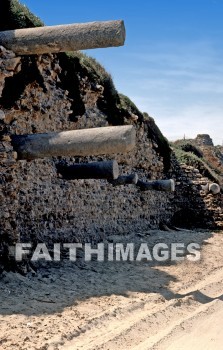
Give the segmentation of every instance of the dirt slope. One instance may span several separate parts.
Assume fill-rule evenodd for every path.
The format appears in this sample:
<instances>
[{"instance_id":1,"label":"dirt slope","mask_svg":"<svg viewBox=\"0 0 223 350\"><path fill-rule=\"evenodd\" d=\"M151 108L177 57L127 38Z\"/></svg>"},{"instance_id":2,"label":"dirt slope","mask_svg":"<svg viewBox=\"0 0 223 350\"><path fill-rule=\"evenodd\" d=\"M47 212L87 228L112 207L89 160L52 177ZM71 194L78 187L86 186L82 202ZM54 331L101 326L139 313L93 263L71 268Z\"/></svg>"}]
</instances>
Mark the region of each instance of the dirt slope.
<instances>
[{"instance_id":1,"label":"dirt slope","mask_svg":"<svg viewBox=\"0 0 223 350\"><path fill-rule=\"evenodd\" d=\"M86 264L80 257L75 265L66 261L60 266L42 266L37 275L24 277L14 273L5 274L0 284L0 349L5 350L32 350L36 349L41 350L69 350L119 350L123 349L140 350L179 350L194 349L222 350L223 334L221 328L223 312L223 253L222 249L223 237L222 233L212 234L206 231L200 232L175 232L150 231L139 234L135 239L136 243L147 242L151 248L156 242L178 242L187 243L195 241L202 245L202 258L200 262L191 262L187 260L177 263L133 262L99 263L95 261ZM112 241L131 241L133 237L122 238L115 236Z\"/></svg>"}]
</instances>

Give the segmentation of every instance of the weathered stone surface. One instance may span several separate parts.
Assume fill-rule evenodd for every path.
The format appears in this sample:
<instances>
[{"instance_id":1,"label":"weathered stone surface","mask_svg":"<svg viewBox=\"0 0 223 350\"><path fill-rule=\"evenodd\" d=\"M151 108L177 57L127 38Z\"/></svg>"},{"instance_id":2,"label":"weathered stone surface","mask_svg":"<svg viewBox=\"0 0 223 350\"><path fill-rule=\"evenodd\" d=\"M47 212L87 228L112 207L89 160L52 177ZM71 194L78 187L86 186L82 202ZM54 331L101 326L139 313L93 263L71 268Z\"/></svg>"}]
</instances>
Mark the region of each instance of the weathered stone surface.
<instances>
[{"instance_id":1,"label":"weathered stone surface","mask_svg":"<svg viewBox=\"0 0 223 350\"><path fill-rule=\"evenodd\" d=\"M172 220L171 220L174 225L184 227L201 227L216 228L223 229L223 222L221 216L223 212L223 194L220 192L216 194L209 193L209 188L210 180L202 176L197 169L185 164L177 164L173 158L173 167L170 176L176 179L175 197L172 204L174 213Z\"/></svg>"},{"instance_id":2,"label":"weathered stone surface","mask_svg":"<svg viewBox=\"0 0 223 350\"><path fill-rule=\"evenodd\" d=\"M195 139L196 143L201 146L205 145L208 146L214 146L213 142L211 138L208 134L199 134Z\"/></svg>"},{"instance_id":3,"label":"weathered stone surface","mask_svg":"<svg viewBox=\"0 0 223 350\"><path fill-rule=\"evenodd\" d=\"M4 120L5 118L5 114L1 109L0 111L0 120Z\"/></svg>"}]
</instances>

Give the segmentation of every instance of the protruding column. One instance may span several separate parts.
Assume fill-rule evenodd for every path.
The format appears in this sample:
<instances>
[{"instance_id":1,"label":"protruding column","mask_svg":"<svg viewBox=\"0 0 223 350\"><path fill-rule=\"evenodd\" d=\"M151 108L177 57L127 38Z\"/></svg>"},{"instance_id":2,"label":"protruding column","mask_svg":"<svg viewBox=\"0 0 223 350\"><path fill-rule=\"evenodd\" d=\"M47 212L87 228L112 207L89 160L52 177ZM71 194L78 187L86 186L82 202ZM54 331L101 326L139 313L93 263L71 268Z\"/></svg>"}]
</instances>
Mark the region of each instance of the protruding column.
<instances>
[{"instance_id":1,"label":"protruding column","mask_svg":"<svg viewBox=\"0 0 223 350\"><path fill-rule=\"evenodd\" d=\"M219 185L216 183L208 183L205 185L201 185L202 190L207 193L209 192L213 194L217 194L220 193L221 189Z\"/></svg>"},{"instance_id":2,"label":"protruding column","mask_svg":"<svg viewBox=\"0 0 223 350\"><path fill-rule=\"evenodd\" d=\"M175 191L175 185L174 180L170 179L168 180L159 180L144 182L139 180L137 183L137 185L140 189L144 191L151 190L160 191L171 192Z\"/></svg>"},{"instance_id":3,"label":"protruding column","mask_svg":"<svg viewBox=\"0 0 223 350\"><path fill-rule=\"evenodd\" d=\"M216 183L213 183L209 184L209 192L213 193L211 194L216 194L220 193L221 190L219 185Z\"/></svg>"},{"instance_id":4,"label":"protruding column","mask_svg":"<svg viewBox=\"0 0 223 350\"><path fill-rule=\"evenodd\" d=\"M57 167L58 172L62 175L63 178L68 180L79 179L109 179L114 180L118 178L119 174L119 169L118 164L116 160L112 160L114 161L105 161L85 163L82 163L70 165L58 164Z\"/></svg>"},{"instance_id":5,"label":"protruding column","mask_svg":"<svg viewBox=\"0 0 223 350\"><path fill-rule=\"evenodd\" d=\"M124 153L132 150L135 145L135 131L134 126L117 126L75 130L56 133L35 134L27 135L16 135L12 137L12 142L14 149L18 154L18 159L24 159L31 160L41 158L57 156L83 156Z\"/></svg>"},{"instance_id":6,"label":"protruding column","mask_svg":"<svg viewBox=\"0 0 223 350\"><path fill-rule=\"evenodd\" d=\"M138 175L134 173L135 174L132 174L124 176L120 176L116 179L112 181L108 181L114 186L118 186L123 185L132 184L136 185L138 181Z\"/></svg>"},{"instance_id":7,"label":"protruding column","mask_svg":"<svg viewBox=\"0 0 223 350\"><path fill-rule=\"evenodd\" d=\"M125 30L124 23L121 19L116 21L93 22L76 24L51 26L30 28L11 30L0 32L0 45L1 45L19 55L26 55L63 52L98 48L115 47L124 45L125 39Z\"/></svg>"}]
</instances>

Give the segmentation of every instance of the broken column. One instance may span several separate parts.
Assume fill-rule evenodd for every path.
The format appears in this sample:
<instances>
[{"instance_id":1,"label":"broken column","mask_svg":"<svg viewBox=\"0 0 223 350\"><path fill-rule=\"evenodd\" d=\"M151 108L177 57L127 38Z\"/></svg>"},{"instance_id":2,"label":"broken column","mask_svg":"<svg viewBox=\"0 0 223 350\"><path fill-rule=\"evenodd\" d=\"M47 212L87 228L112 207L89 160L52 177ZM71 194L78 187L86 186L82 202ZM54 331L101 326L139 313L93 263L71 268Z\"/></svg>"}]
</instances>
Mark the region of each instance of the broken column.
<instances>
[{"instance_id":1,"label":"broken column","mask_svg":"<svg viewBox=\"0 0 223 350\"><path fill-rule=\"evenodd\" d=\"M158 180L145 182L140 180L137 182L137 186L142 190L144 191L151 190L160 191L171 192L175 191L175 185L174 180L170 179L166 180Z\"/></svg>"},{"instance_id":2,"label":"broken column","mask_svg":"<svg viewBox=\"0 0 223 350\"><path fill-rule=\"evenodd\" d=\"M117 177L119 178L112 180L114 181L108 181L114 186L118 186L123 185L132 184L136 185L138 181L138 175L136 174L131 174L129 175L125 175Z\"/></svg>"},{"instance_id":3,"label":"broken column","mask_svg":"<svg viewBox=\"0 0 223 350\"><path fill-rule=\"evenodd\" d=\"M216 183L208 183L205 185L201 185L202 190L207 193L209 192L215 195L216 194L220 193L221 189L219 185Z\"/></svg>"}]
</instances>

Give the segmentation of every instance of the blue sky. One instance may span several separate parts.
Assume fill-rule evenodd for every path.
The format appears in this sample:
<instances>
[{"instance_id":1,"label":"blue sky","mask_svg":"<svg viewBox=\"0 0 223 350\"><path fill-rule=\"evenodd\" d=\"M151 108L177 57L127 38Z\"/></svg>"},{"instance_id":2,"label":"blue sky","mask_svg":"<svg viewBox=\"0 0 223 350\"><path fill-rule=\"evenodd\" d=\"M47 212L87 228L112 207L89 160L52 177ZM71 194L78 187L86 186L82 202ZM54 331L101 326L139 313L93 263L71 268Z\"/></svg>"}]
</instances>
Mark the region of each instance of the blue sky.
<instances>
[{"instance_id":1,"label":"blue sky","mask_svg":"<svg viewBox=\"0 0 223 350\"><path fill-rule=\"evenodd\" d=\"M184 137L193 138L199 133L209 133L216 144L222 144L223 140L223 0L140 0L136 1L116 0L108 1L96 0L92 1L58 0L39 1L33 0L21 0L25 4L48 25L117 19L124 19L127 35L125 47L92 50L85 52L100 61L111 74L118 91L130 97L141 110L149 113L156 121L161 130L168 139L173 140Z\"/></svg>"}]
</instances>

